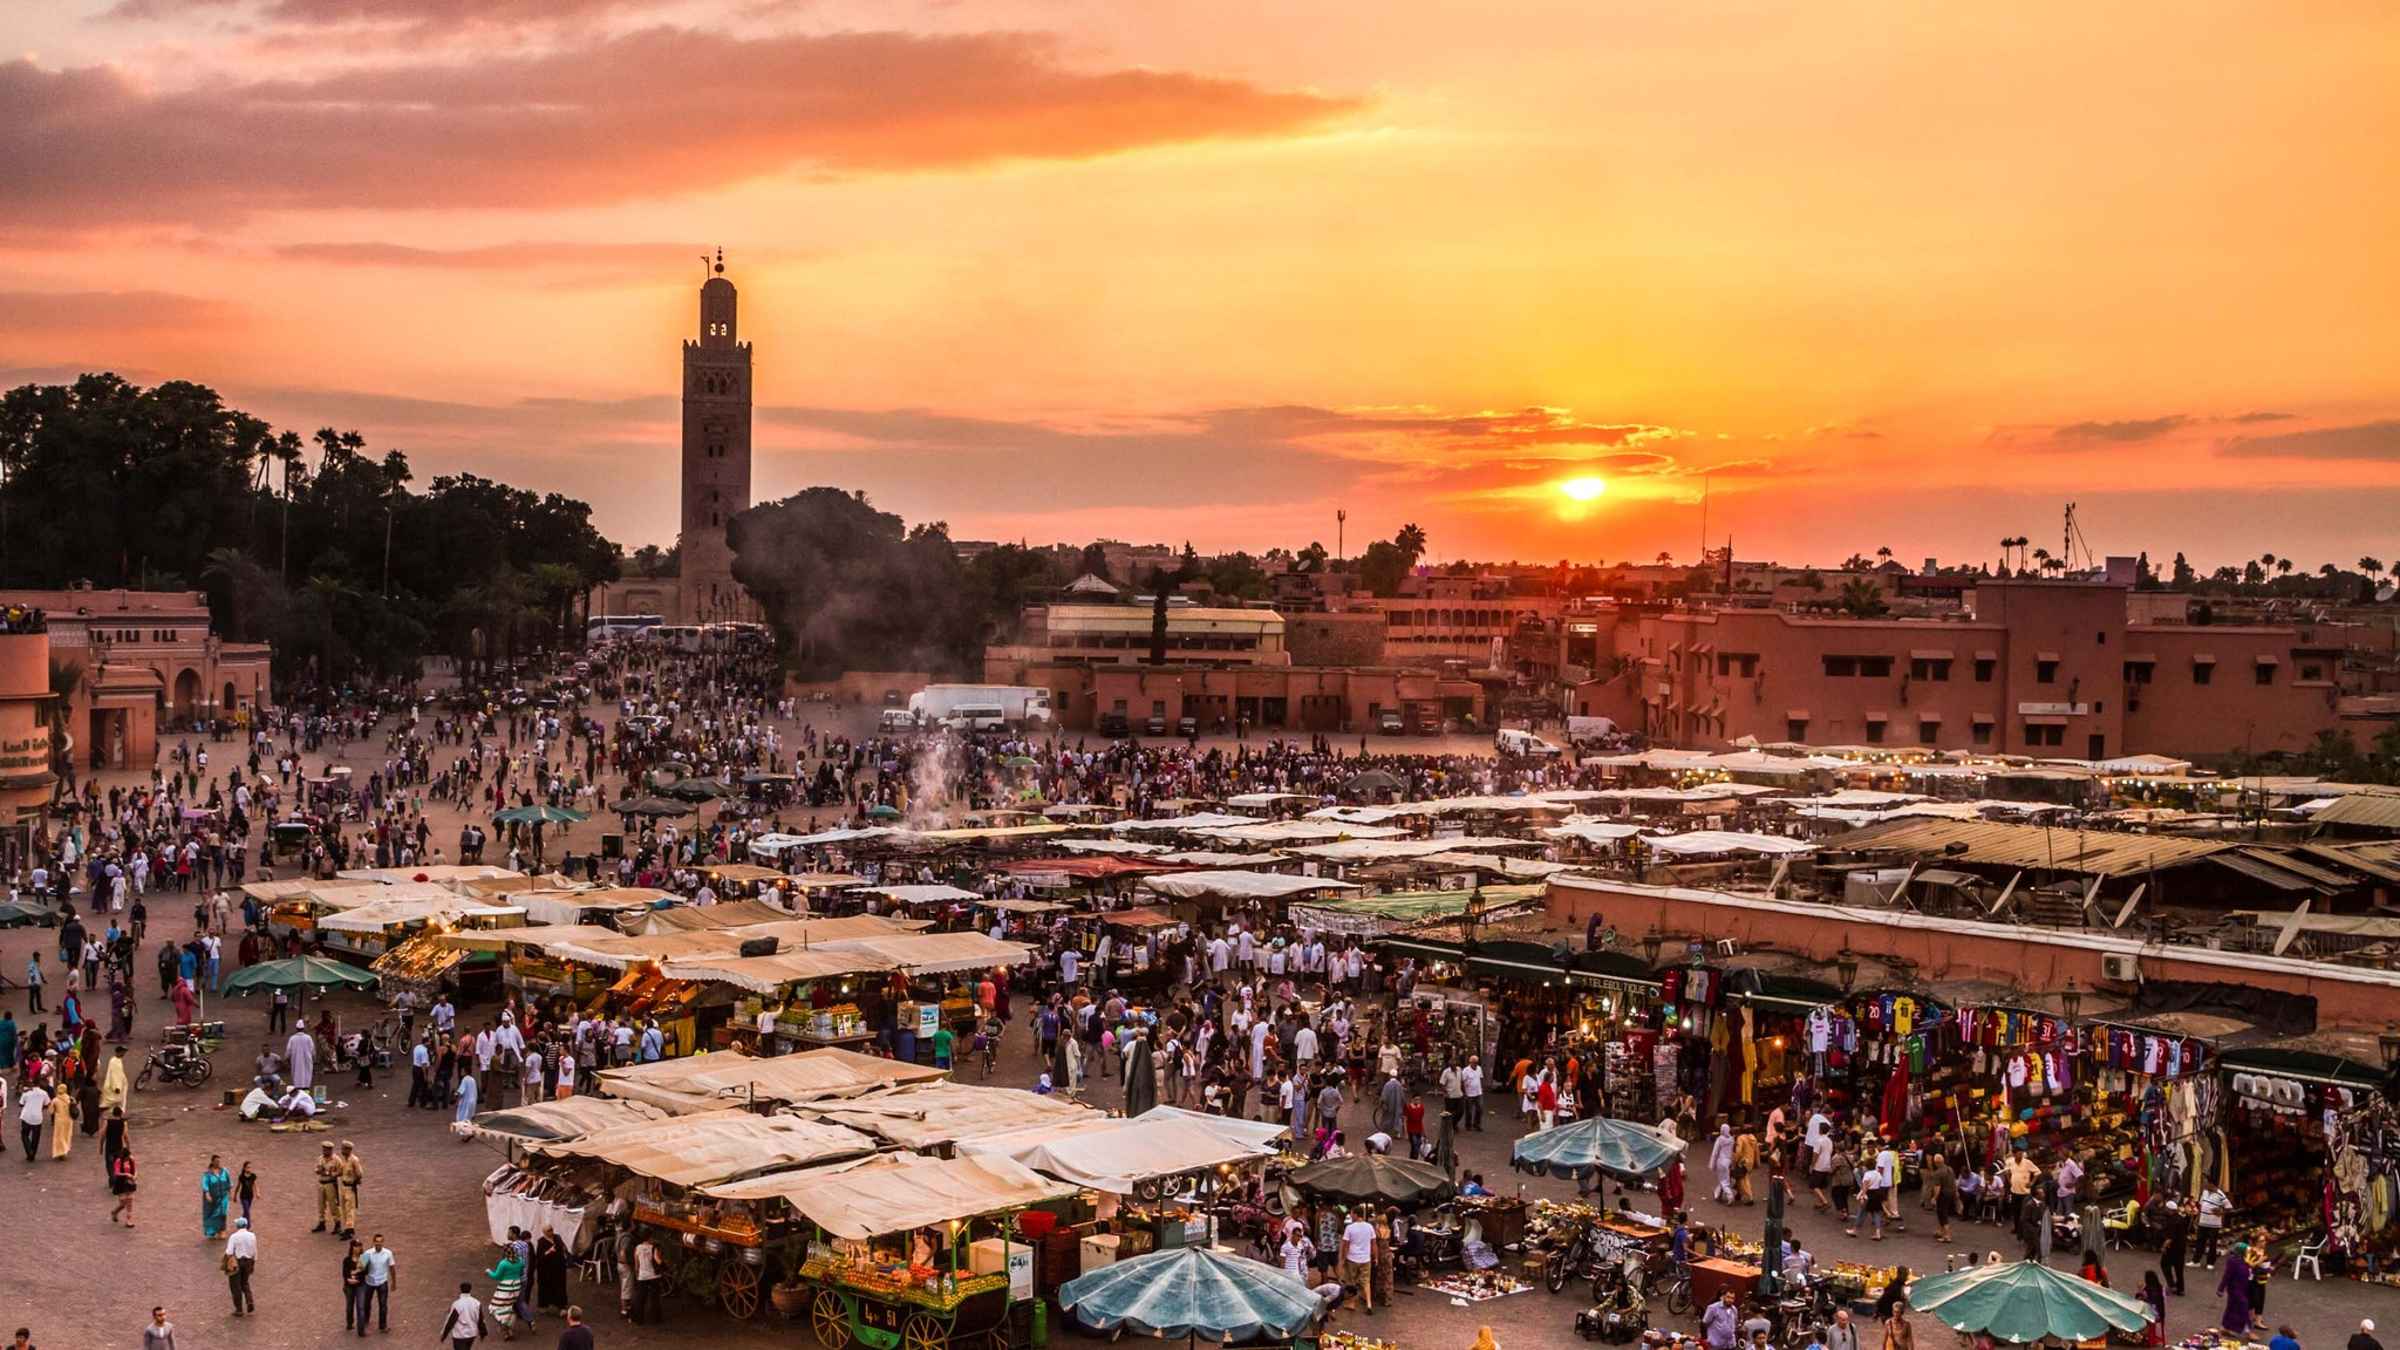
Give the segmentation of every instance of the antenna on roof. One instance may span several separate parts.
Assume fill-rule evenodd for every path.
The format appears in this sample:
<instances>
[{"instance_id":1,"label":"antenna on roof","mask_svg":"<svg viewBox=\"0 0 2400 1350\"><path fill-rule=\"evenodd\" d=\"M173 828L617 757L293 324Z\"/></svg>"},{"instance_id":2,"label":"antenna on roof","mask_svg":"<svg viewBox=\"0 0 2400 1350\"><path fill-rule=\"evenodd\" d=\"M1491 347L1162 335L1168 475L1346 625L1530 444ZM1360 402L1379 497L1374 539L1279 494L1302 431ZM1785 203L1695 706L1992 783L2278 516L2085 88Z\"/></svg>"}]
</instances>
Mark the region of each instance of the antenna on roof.
<instances>
[{"instance_id":1,"label":"antenna on roof","mask_svg":"<svg viewBox=\"0 0 2400 1350\"><path fill-rule=\"evenodd\" d=\"M725 269L723 261L723 251L721 245L716 250L714 272L720 275L724 273Z\"/></svg>"}]
</instances>

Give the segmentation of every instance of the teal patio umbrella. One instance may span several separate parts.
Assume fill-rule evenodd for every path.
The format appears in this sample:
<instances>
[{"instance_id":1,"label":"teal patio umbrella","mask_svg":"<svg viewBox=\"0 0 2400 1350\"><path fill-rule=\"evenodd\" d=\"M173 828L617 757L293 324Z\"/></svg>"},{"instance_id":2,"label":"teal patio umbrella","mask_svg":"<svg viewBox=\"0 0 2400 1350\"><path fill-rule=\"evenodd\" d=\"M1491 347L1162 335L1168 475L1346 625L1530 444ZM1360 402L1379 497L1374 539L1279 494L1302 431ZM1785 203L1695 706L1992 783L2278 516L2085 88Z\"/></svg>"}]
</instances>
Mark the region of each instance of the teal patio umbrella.
<instances>
[{"instance_id":1,"label":"teal patio umbrella","mask_svg":"<svg viewBox=\"0 0 2400 1350\"><path fill-rule=\"evenodd\" d=\"M1067 1282L1058 1289L1058 1302L1085 1327L1110 1332L1125 1328L1149 1335L1233 1342L1260 1336L1287 1340L1317 1322L1322 1304L1308 1286L1279 1268L1242 1256L1203 1247L1182 1247L1163 1250L1117 1262Z\"/></svg>"},{"instance_id":2,"label":"teal patio umbrella","mask_svg":"<svg viewBox=\"0 0 2400 1350\"><path fill-rule=\"evenodd\" d=\"M2030 1260L1925 1276L1909 1290L1909 1305L1966 1334L1986 1333L2001 1343L2027 1344L2049 1338L2072 1342L2100 1339L2112 1330L2136 1334L2151 1322L2151 1309L2136 1299Z\"/></svg>"},{"instance_id":3,"label":"teal patio umbrella","mask_svg":"<svg viewBox=\"0 0 2400 1350\"><path fill-rule=\"evenodd\" d=\"M1349 1156L1317 1162L1291 1172L1286 1181L1303 1192L1349 1202L1389 1205L1411 1210L1450 1198L1456 1187L1442 1170L1430 1164L1379 1154Z\"/></svg>"},{"instance_id":4,"label":"teal patio umbrella","mask_svg":"<svg viewBox=\"0 0 2400 1350\"><path fill-rule=\"evenodd\" d=\"M536 804L509 808L496 813L493 818L498 824L543 824L578 823L588 818L587 814L569 809L545 804Z\"/></svg>"},{"instance_id":5,"label":"teal patio umbrella","mask_svg":"<svg viewBox=\"0 0 2400 1350\"><path fill-rule=\"evenodd\" d=\"M739 795L739 789L710 779L693 777L681 779L658 789L661 795L683 801L700 802Z\"/></svg>"},{"instance_id":6,"label":"teal patio umbrella","mask_svg":"<svg viewBox=\"0 0 2400 1350\"><path fill-rule=\"evenodd\" d=\"M1681 1151L1650 1127L1611 1118L1591 1117L1524 1136L1515 1142L1511 1157L1539 1176L1553 1171L1578 1179L1593 1170L1629 1182L1645 1181L1664 1172Z\"/></svg>"}]
</instances>

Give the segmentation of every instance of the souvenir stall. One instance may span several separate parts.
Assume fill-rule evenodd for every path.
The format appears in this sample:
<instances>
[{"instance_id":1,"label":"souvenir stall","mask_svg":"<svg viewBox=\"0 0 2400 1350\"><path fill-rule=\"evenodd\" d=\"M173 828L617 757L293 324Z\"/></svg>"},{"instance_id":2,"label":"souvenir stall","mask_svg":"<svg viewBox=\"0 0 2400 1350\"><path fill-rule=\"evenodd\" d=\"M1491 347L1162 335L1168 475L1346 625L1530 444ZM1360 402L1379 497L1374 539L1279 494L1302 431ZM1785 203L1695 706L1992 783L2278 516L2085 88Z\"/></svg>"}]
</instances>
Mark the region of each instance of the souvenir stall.
<instances>
[{"instance_id":1,"label":"souvenir stall","mask_svg":"<svg viewBox=\"0 0 2400 1350\"><path fill-rule=\"evenodd\" d=\"M793 1223L803 1235L789 1247L802 1258L773 1292L777 1305L806 1315L820 1346L836 1350L858 1343L881 1350L947 1350L952 1344L1015 1347L1031 1344L1037 1334L1032 1230L1052 1227L1055 1209L1072 1200L1077 1190L998 1156L940 1159L890 1153L854 1165L772 1175L707 1187L710 1198L762 1206L768 1223ZM1016 1216L1034 1206L1050 1206L1045 1222L1027 1223Z\"/></svg>"},{"instance_id":2,"label":"souvenir stall","mask_svg":"<svg viewBox=\"0 0 2400 1350\"><path fill-rule=\"evenodd\" d=\"M2379 1092L2354 1094L2352 1108L2335 1114L2331 1122L2327 1175L2332 1221L2326 1268L2331 1274L2337 1265L2352 1278L2400 1286L2400 1108ZM2385 1057L2400 1060L2400 1033L2385 1032Z\"/></svg>"},{"instance_id":3,"label":"souvenir stall","mask_svg":"<svg viewBox=\"0 0 2400 1350\"><path fill-rule=\"evenodd\" d=\"M2381 1097L2383 1078L2377 1036L2363 1033L2325 1032L2224 1049L2217 1063L2225 1088L2222 1122L2225 1160L2225 1188L2233 1202L2238 1233L2279 1257L2327 1230L2329 1219L2341 1239L2324 1254L2327 1267L2346 1262L2348 1253L2369 1250L2363 1220L2372 1218L2372 1181L2351 1187L2350 1195L2364 1191L2367 1205L2343 1209L2342 1169L2336 1166L2337 1145L2346 1137L2341 1124ZM2363 1161L2349 1170L2353 1179L2373 1175L2361 1167L2369 1152L2352 1149Z\"/></svg>"},{"instance_id":4,"label":"souvenir stall","mask_svg":"<svg viewBox=\"0 0 2400 1350\"><path fill-rule=\"evenodd\" d=\"M2145 1178L2151 1193L2195 1194L2195 1177L2224 1177L2227 1162L2221 1129L2225 1086L2216 1066L2216 1041L2250 1031L2248 1022L2189 1011L2121 1021L2092 1021L2074 1031L2064 1050L2043 1052L2015 1063L2042 1066L2055 1092L2062 1077L2071 1088L2071 1100L2039 1106L2014 1106L2010 1141L2046 1137L2086 1153L2085 1195L2104 1202L2124 1200Z\"/></svg>"},{"instance_id":5,"label":"souvenir stall","mask_svg":"<svg viewBox=\"0 0 2400 1350\"><path fill-rule=\"evenodd\" d=\"M788 878L778 869L751 863L721 863L701 867L699 872L720 902L748 899L761 901L787 913L801 913L806 911L805 897L790 885Z\"/></svg>"},{"instance_id":6,"label":"souvenir stall","mask_svg":"<svg viewBox=\"0 0 2400 1350\"><path fill-rule=\"evenodd\" d=\"M999 1155L1088 1192L1096 1231L1115 1234L1118 1258L1182 1246L1208 1246L1231 1240L1220 1236L1222 1226L1248 1227L1253 1238L1263 1231L1265 1211L1257 1205L1266 1164L1277 1154L1274 1140L1286 1132L1277 1125L1180 1112L1038 1126L959 1142L955 1150L962 1156ZM1243 1206L1258 1210L1255 1221L1242 1217Z\"/></svg>"},{"instance_id":7,"label":"souvenir stall","mask_svg":"<svg viewBox=\"0 0 2400 1350\"><path fill-rule=\"evenodd\" d=\"M862 953L831 949L797 948L753 956L718 956L666 961L661 969L672 980L725 986L737 992L731 1000L705 1000L704 1012L723 1008L724 1016L706 1016L697 1030L712 1049L740 1048L760 1055L775 1055L828 1046L860 1046L876 1037L876 1024L868 1010L872 990L882 989L894 967L889 961Z\"/></svg>"},{"instance_id":8,"label":"souvenir stall","mask_svg":"<svg viewBox=\"0 0 2400 1350\"><path fill-rule=\"evenodd\" d=\"M1968 1161L1984 1169L2016 1147L2054 1158L2071 1149L2106 1146L2099 1133L2109 1114L2078 1107L2087 1075L2076 1054L2085 1041L2069 1011L2082 1013L2085 996L2072 990L2056 997L2012 996L2005 1002L1961 999L1929 1056L1933 1068L1916 1093L1923 1120L1941 1138L1963 1144Z\"/></svg>"}]
</instances>

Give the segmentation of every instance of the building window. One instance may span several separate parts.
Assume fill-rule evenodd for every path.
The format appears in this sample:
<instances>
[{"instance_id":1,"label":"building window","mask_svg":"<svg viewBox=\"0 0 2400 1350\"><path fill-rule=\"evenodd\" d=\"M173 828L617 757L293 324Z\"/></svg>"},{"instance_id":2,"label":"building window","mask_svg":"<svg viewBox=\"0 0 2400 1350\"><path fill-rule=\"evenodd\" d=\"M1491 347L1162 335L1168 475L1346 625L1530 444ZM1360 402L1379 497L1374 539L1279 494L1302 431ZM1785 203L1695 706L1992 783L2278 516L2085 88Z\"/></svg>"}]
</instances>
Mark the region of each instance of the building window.
<instances>
[{"instance_id":1,"label":"building window","mask_svg":"<svg viewBox=\"0 0 2400 1350\"><path fill-rule=\"evenodd\" d=\"M1995 661L1988 658L1977 658L1974 663L1974 677L1977 683L1991 683L1994 674Z\"/></svg>"},{"instance_id":2,"label":"building window","mask_svg":"<svg viewBox=\"0 0 2400 1350\"><path fill-rule=\"evenodd\" d=\"M1952 662L1948 659L1929 658L1912 658L1910 672L1912 680L1949 682Z\"/></svg>"},{"instance_id":3,"label":"building window","mask_svg":"<svg viewBox=\"0 0 2400 1350\"><path fill-rule=\"evenodd\" d=\"M2269 686L2273 684L2276 667L2271 664L2262 663L2255 666L2255 683L2260 686Z\"/></svg>"},{"instance_id":4,"label":"building window","mask_svg":"<svg viewBox=\"0 0 2400 1350\"><path fill-rule=\"evenodd\" d=\"M1858 674L1863 677L1876 678L1887 678L1893 673L1894 658L1887 656L1863 656L1858 658Z\"/></svg>"},{"instance_id":5,"label":"building window","mask_svg":"<svg viewBox=\"0 0 2400 1350\"><path fill-rule=\"evenodd\" d=\"M1742 678L1750 678L1756 676L1758 657L1757 653L1720 653L1718 659L1720 676L1734 676Z\"/></svg>"},{"instance_id":6,"label":"building window","mask_svg":"<svg viewBox=\"0 0 2400 1350\"><path fill-rule=\"evenodd\" d=\"M2036 682L2042 684L2055 684L2058 671L2058 662L2053 660L2036 661Z\"/></svg>"},{"instance_id":7,"label":"building window","mask_svg":"<svg viewBox=\"0 0 2400 1350\"><path fill-rule=\"evenodd\" d=\"M2060 725L2027 724L2024 728L2023 740L2028 747L2063 746L2064 727Z\"/></svg>"},{"instance_id":8,"label":"building window","mask_svg":"<svg viewBox=\"0 0 2400 1350\"><path fill-rule=\"evenodd\" d=\"M1858 661L1856 657L1827 655L1822 658L1824 675L1828 677L1852 677L1858 674Z\"/></svg>"},{"instance_id":9,"label":"building window","mask_svg":"<svg viewBox=\"0 0 2400 1350\"><path fill-rule=\"evenodd\" d=\"M1807 740L1809 722L1804 719L1787 719L1786 741L1805 744Z\"/></svg>"},{"instance_id":10,"label":"building window","mask_svg":"<svg viewBox=\"0 0 2400 1350\"><path fill-rule=\"evenodd\" d=\"M1886 724L1883 720L1866 721L1864 733L1866 744L1881 744L1885 742Z\"/></svg>"},{"instance_id":11,"label":"building window","mask_svg":"<svg viewBox=\"0 0 2400 1350\"><path fill-rule=\"evenodd\" d=\"M2197 686L2205 686L2210 684L2213 678L2214 663L2206 662L2195 662L2193 666L2193 684Z\"/></svg>"},{"instance_id":12,"label":"building window","mask_svg":"<svg viewBox=\"0 0 2400 1350\"><path fill-rule=\"evenodd\" d=\"M2129 661L2123 664L2123 678L2127 685L2145 685L2152 682L2154 671L2153 663L2145 661Z\"/></svg>"},{"instance_id":13,"label":"building window","mask_svg":"<svg viewBox=\"0 0 2400 1350\"><path fill-rule=\"evenodd\" d=\"M1943 723L1940 719L1920 719L1919 744L1930 746L1939 744Z\"/></svg>"},{"instance_id":14,"label":"building window","mask_svg":"<svg viewBox=\"0 0 2400 1350\"><path fill-rule=\"evenodd\" d=\"M1971 724L1970 735L1971 743L1976 746L1988 746L1992 739L1993 724L1986 722L1976 722Z\"/></svg>"},{"instance_id":15,"label":"building window","mask_svg":"<svg viewBox=\"0 0 2400 1350\"><path fill-rule=\"evenodd\" d=\"M2298 667L2298 679L2305 681L2318 681L2324 679L2323 667L2319 664L2303 663Z\"/></svg>"}]
</instances>

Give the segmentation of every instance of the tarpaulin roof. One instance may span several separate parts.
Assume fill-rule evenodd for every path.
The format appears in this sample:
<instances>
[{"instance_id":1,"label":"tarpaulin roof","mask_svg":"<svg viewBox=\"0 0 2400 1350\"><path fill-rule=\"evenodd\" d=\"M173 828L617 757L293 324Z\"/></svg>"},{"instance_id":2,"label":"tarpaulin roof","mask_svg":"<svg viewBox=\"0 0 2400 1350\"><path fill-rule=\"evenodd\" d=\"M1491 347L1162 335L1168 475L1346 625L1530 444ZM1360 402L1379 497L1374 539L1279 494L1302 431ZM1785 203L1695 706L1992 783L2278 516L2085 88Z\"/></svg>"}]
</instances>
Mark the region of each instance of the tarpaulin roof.
<instances>
[{"instance_id":1,"label":"tarpaulin roof","mask_svg":"<svg viewBox=\"0 0 2400 1350\"><path fill-rule=\"evenodd\" d=\"M1145 1117L1138 1119L1110 1119L1068 1126L1051 1123L960 1142L957 1151L963 1155L1003 1155L1036 1171L1085 1187L1121 1195L1133 1193L1137 1182L1270 1155L1276 1150L1272 1143L1253 1143L1193 1121Z\"/></svg>"},{"instance_id":2,"label":"tarpaulin roof","mask_svg":"<svg viewBox=\"0 0 2400 1350\"><path fill-rule=\"evenodd\" d=\"M1323 890L1357 890L1357 885L1326 878L1243 871L1215 870L1147 877L1142 883L1144 887L1175 898L1273 899Z\"/></svg>"},{"instance_id":3,"label":"tarpaulin roof","mask_svg":"<svg viewBox=\"0 0 2400 1350\"><path fill-rule=\"evenodd\" d=\"M500 1138L529 1143L570 1140L668 1118L666 1110L643 1102L580 1095L481 1113L466 1122L453 1123L453 1133L475 1138Z\"/></svg>"},{"instance_id":4,"label":"tarpaulin roof","mask_svg":"<svg viewBox=\"0 0 2400 1350\"><path fill-rule=\"evenodd\" d=\"M876 1148L875 1140L856 1131L820 1121L790 1116L760 1116L737 1110L724 1110L638 1123L577 1139L540 1142L528 1146L536 1155L596 1158L675 1186L700 1186L867 1154Z\"/></svg>"},{"instance_id":5,"label":"tarpaulin roof","mask_svg":"<svg viewBox=\"0 0 2400 1350\"><path fill-rule=\"evenodd\" d=\"M728 984L754 992L770 993L789 983L895 970L895 964L869 953L820 947L808 949L794 949L761 956L710 956L664 961L662 972L671 979Z\"/></svg>"},{"instance_id":6,"label":"tarpaulin roof","mask_svg":"<svg viewBox=\"0 0 2400 1350\"><path fill-rule=\"evenodd\" d=\"M640 931L646 934L655 934L666 931L693 931L711 929L731 929L787 921L793 918L791 911L757 900L735 900L703 906L683 905L653 910L645 917L646 927Z\"/></svg>"},{"instance_id":7,"label":"tarpaulin roof","mask_svg":"<svg viewBox=\"0 0 2400 1350\"><path fill-rule=\"evenodd\" d=\"M1398 838L1409 833L1401 827L1297 819L1273 821L1256 821L1233 827L1199 831L1217 842L1272 844L1333 841L1348 839L1368 840Z\"/></svg>"},{"instance_id":8,"label":"tarpaulin roof","mask_svg":"<svg viewBox=\"0 0 2400 1350\"><path fill-rule=\"evenodd\" d=\"M1068 839L1059 841L1058 847L1076 853L1123 856L1139 856L1170 852L1169 846L1122 839Z\"/></svg>"},{"instance_id":9,"label":"tarpaulin roof","mask_svg":"<svg viewBox=\"0 0 2400 1350\"><path fill-rule=\"evenodd\" d=\"M1078 881L1101 881L1117 877L1149 875L1161 870L1156 863L1101 856L1097 857L1051 858L1001 861L990 865L990 870L1004 874L1021 877L1051 875Z\"/></svg>"},{"instance_id":10,"label":"tarpaulin roof","mask_svg":"<svg viewBox=\"0 0 2400 1350\"><path fill-rule=\"evenodd\" d=\"M1644 836L1643 843L1661 852L1682 855L1699 855L1719 853L1754 853L1768 855L1781 855L1813 852L1816 846L1810 843L1778 836L1736 831L1694 831L1675 835Z\"/></svg>"},{"instance_id":11,"label":"tarpaulin roof","mask_svg":"<svg viewBox=\"0 0 2400 1350\"><path fill-rule=\"evenodd\" d=\"M903 904L915 904L972 901L982 898L976 893L945 884L912 884L860 888L864 893L883 896Z\"/></svg>"},{"instance_id":12,"label":"tarpaulin roof","mask_svg":"<svg viewBox=\"0 0 2400 1350\"><path fill-rule=\"evenodd\" d=\"M973 1138L1100 1117L1095 1109L1055 1096L1045 1096L1022 1090L979 1086L947 1081L921 1083L839 1100L796 1101L786 1109L867 1131L906 1148L929 1148Z\"/></svg>"},{"instance_id":13,"label":"tarpaulin roof","mask_svg":"<svg viewBox=\"0 0 2400 1350\"><path fill-rule=\"evenodd\" d=\"M1543 829L1538 832L1546 838L1565 839L1594 844L1613 842L1641 833L1644 827L1635 823L1588 819L1571 819L1557 826Z\"/></svg>"},{"instance_id":14,"label":"tarpaulin roof","mask_svg":"<svg viewBox=\"0 0 2400 1350\"><path fill-rule=\"evenodd\" d=\"M706 1193L721 1199L752 1200L779 1198L835 1237L857 1240L1014 1209L1075 1194L1075 1187L1047 1179L1003 1157L937 1159L913 1154L887 1154L847 1167L821 1168L708 1187Z\"/></svg>"},{"instance_id":15,"label":"tarpaulin roof","mask_svg":"<svg viewBox=\"0 0 2400 1350\"><path fill-rule=\"evenodd\" d=\"M717 1109L727 1104L750 1101L787 1102L845 1096L906 1083L924 1082L944 1077L944 1071L834 1048L824 1048L771 1058L759 1058L733 1052L713 1053L602 1070L600 1076L602 1094L647 1102L678 1114Z\"/></svg>"},{"instance_id":16,"label":"tarpaulin roof","mask_svg":"<svg viewBox=\"0 0 2400 1350\"><path fill-rule=\"evenodd\" d=\"M1440 839L1356 839L1326 844L1295 847L1287 850L1291 855L1335 862L1368 862L1419 857L1443 853L1465 853L1474 851L1540 847L1540 841L1522 838L1489 836L1460 836Z\"/></svg>"},{"instance_id":17,"label":"tarpaulin roof","mask_svg":"<svg viewBox=\"0 0 2400 1350\"><path fill-rule=\"evenodd\" d=\"M523 909L511 906L492 906L454 896L438 899L397 899L343 910L320 917L317 921L318 928L335 931L378 932L394 927L437 920L447 922L470 917L491 917L522 914Z\"/></svg>"},{"instance_id":18,"label":"tarpaulin roof","mask_svg":"<svg viewBox=\"0 0 2400 1350\"><path fill-rule=\"evenodd\" d=\"M1021 964L1033 958L1034 949L1024 944L996 940L981 932L918 933L848 938L813 944L813 950L863 953L883 959L907 974L934 974Z\"/></svg>"},{"instance_id":19,"label":"tarpaulin roof","mask_svg":"<svg viewBox=\"0 0 2400 1350\"><path fill-rule=\"evenodd\" d=\"M1106 828L1114 832L1132 833L1193 831L1237 826L1256 823L1252 817L1218 812L1202 812L1182 816L1143 820L1123 820L1110 823Z\"/></svg>"}]
</instances>

